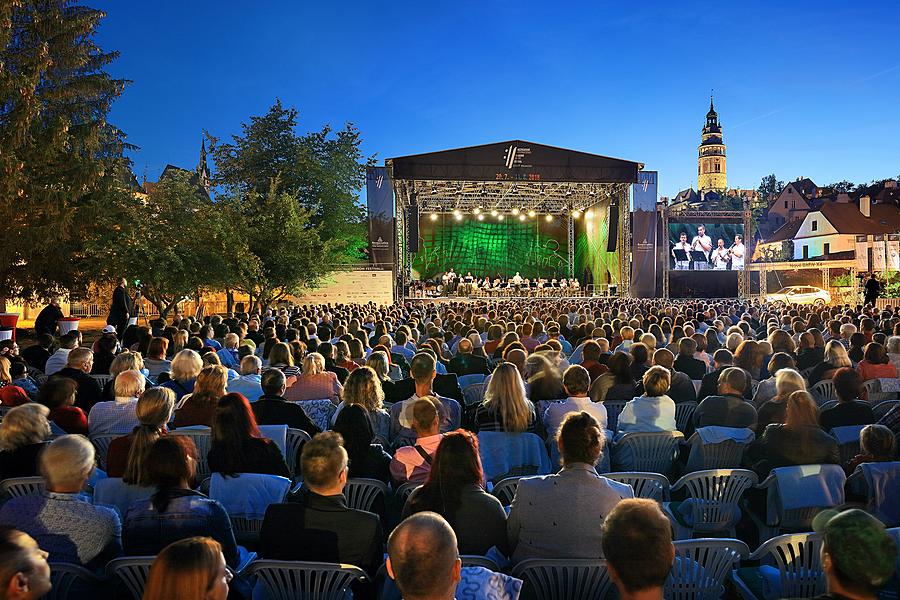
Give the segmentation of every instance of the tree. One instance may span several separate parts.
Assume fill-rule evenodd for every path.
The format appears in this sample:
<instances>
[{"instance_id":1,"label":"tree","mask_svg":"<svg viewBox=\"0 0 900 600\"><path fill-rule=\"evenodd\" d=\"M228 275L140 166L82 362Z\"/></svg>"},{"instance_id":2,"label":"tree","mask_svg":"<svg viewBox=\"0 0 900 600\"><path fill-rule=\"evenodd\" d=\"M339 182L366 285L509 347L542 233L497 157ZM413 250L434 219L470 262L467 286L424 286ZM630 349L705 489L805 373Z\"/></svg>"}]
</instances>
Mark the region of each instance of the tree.
<instances>
[{"instance_id":1,"label":"tree","mask_svg":"<svg viewBox=\"0 0 900 600\"><path fill-rule=\"evenodd\" d=\"M773 173L762 178L760 185L757 190L759 198L768 202L779 196L785 187L785 183L777 179L776 175Z\"/></svg>"},{"instance_id":2,"label":"tree","mask_svg":"<svg viewBox=\"0 0 900 600\"><path fill-rule=\"evenodd\" d=\"M2 3L0 10L0 143L0 220L4 227L4 243L0 245L0 309L8 297L34 298L69 289L79 281L85 267L84 236L90 204L106 195L113 183L112 173L121 162L125 136L105 119L113 101L121 94L127 82L113 78L103 70L118 54L101 51L92 38L104 13L66 0L24 0Z\"/></svg>"},{"instance_id":3,"label":"tree","mask_svg":"<svg viewBox=\"0 0 900 600\"><path fill-rule=\"evenodd\" d=\"M850 193L854 191L858 187L854 183L846 180L843 180L824 186L833 193Z\"/></svg>"}]
</instances>

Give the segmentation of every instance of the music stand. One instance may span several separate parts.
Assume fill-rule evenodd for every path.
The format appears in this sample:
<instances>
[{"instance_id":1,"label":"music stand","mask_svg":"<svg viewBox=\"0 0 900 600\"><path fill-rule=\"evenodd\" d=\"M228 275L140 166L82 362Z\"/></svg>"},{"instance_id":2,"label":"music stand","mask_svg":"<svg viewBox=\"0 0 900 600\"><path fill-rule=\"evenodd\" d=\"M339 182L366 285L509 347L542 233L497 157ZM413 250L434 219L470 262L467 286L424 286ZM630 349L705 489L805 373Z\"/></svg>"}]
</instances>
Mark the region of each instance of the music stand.
<instances>
[{"instance_id":1,"label":"music stand","mask_svg":"<svg viewBox=\"0 0 900 600\"><path fill-rule=\"evenodd\" d=\"M673 249L674 256L677 262L689 262L690 260L686 250L681 249Z\"/></svg>"},{"instance_id":2,"label":"music stand","mask_svg":"<svg viewBox=\"0 0 900 600\"><path fill-rule=\"evenodd\" d=\"M709 263L708 258L705 252L699 251L691 251L691 259L694 264L695 269L698 267L697 263Z\"/></svg>"}]
</instances>

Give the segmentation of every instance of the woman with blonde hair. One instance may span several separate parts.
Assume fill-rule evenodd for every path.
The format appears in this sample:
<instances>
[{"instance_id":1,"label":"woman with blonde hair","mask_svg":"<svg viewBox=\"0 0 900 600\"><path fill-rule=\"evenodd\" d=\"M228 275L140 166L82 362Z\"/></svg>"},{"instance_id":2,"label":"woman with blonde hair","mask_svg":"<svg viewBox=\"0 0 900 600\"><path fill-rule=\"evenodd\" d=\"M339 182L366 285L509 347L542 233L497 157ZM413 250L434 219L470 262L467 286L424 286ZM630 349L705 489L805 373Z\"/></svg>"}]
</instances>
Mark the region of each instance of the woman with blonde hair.
<instances>
[{"instance_id":1,"label":"woman with blonde hair","mask_svg":"<svg viewBox=\"0 0 900 600\"><path fill-rule=\"evenodd\" d=\"M840 341L833 339L826 343L824 354L824 360L814 367L808 378L811 386L823 380L830 380L838 369L844 367L852 367L852 363L846 349Z\"/></svg>"},{"instance_id":2,"label":"woman with blonde hair","mask_svg":"<svg viewBox=\"0 0 900 600\"><path fill-rule=\"evenodd\" d=\"M46 440L50 437L51 431L48 419L49 409L41 404L30 403L11 409L0 423L0 480L8 478L35 476L39 474L39 456L47 444Z\"/></svg>"},{"instance_id":3,"label":"woman with blonde hair","mask_svg":"<svg viewBox=\"0 0 900 600\"><path fill-rule=\"evenodd\" d=\"M784 368L777 371L775 377L775 395L772 399L765 402L759 407L756 431L760 433L764 432L767 426L772 423L785 423L786 411L788 397L795 391L806 391L806 382L799 372L791 368Z\"/></svg>"},{"instance_id":4,"label":"woman with blonde hair","mask_svg":"<svg viewBox=\"0 0 900 600\"><path fill-rule=\"evenodd\" d=\"M228 378L227 370L221 365L205 366L197 377L193 393L184 397L175 412L174 427L182 427L196 425L202 425L211 426L213 421L218 402L226 393Z\"/></svg>"},{"instance_id":5,"label":"woman with blonde hair","mask_svg":"<svg viewBox=\"0 0 900 600\"><path fill-rule=\"evenodd\" d=\"M180 329L172 334L172 348L169 349L169 355L174 356L186 348L189 336L189 331L182 329Z\"/></svg>"},{"instance_id":6,"label":"woman with blonde hair","mask_svg":"<svg viewBox=\"0 0 900 600\"><path fill-rule=\"evenodd\" d=\"M336 406L340 401L340 396L343 389L335 373L326 370L324 357L317 352L311 352L304 357L302 365L302 371L292 386L288 387L284 395L285 399L289 401L297 401L321 399L330 399Z\"/></svg>"},{"instance_id":7,"label":"woman with blonde hair","mask_svg":"<svg viewBox=\"0 0 900 600\"><path fill-rule=\"evenodd\" d=\"M331 423L336 421L339 414L344 407L354 405L360 406L365 412L371 423L373 432L377 441L386 444L389 438L390 420L390 415L384 408L384 399L385 395L378 375L374 369L368 366L358 368L351 372L346 381L341 394L342 401L338 406Z\"/></svg>"},{"instance_id":8,"label":"woman with blonde hair","mask_svg":"<svg viewBox=\"0 0 900 600\"><path fill-rule=\"evenodd\" d=\"M173 414L176 395L169 388L155 387L146 391L137 401L136 414L140 424L129 434L112 440L107 453L107 476L112 477L122 477L125 483L141 486L149 485L144 466L144 461L149 449L160 436L167 434L167 425Z\"/></svg>"},{"instance_id":9,"label":"woman with blonde hair","mask_svg":"<svg viewBox=\"0 0 900 600\"><path fill-rule=\"evenodd\" d=\"M504 361L496 367L484 395L484 400L477 408L474 419L474 431L502 431L516 433L528 431L533 432L537 421L534 405L527 397L523 380L514 364Z\"/></svg>"},{"instance_id":10,"label":"woman with blonde hair","mask_svg":"<svg viewBox=\"0 0 900 600\"><path fill-rule=\"evenodd\" d=\"M191 537L174 542L162 550L153 561L143 593L142 600L170 600L176 598L180 600L224 600L228 597L229 586L232 576L226 565L221 545L210 537Z\"/></svg>"},{"instance_id":11,"label":"woman with blonde hair","mask_svg":"<svg viewBox=\"0 0 900 600\"><path fill-rule=\"evenodd\" d=\"M103 390L102 400L107 401L111 401L115 399L115 380L120 373L131 370L140 372L144 377L148 377L149 372L145 367L142 356L139 353L125 350L114 357L110 365L109 370L110 378Z\"/></svg>"},{"instance_id":12,"label":"woman with blonde hair","mask_svg":"<svg viewBox=\"0 0 900 600\"><path fill-rule=\"evenodd\" d=\"M818 425L818 408L811 394L801 390L792 392L787 399L784 424L774 423L768 425L760 438L754 444L748 453L748 458L760 478L764 479L773 468L787 466L811 464L840 464L839 448L835 438L823 431Z\"/></svg>"},{"instance_id":13,"label":"woman with blonde hair","mask_svg":"<svg viewBox=\"0 0 900 600\"><path fill-rule=\"evenodd\" d=\"M171 376L170 380L160 385L171 390L176 394L176 402L181 401L184 396L192 393L198 376L203 366L203 362L200 356L195 350L185 349L180 351L174 356L171 366Z\"/></svg>"}]
</instances>

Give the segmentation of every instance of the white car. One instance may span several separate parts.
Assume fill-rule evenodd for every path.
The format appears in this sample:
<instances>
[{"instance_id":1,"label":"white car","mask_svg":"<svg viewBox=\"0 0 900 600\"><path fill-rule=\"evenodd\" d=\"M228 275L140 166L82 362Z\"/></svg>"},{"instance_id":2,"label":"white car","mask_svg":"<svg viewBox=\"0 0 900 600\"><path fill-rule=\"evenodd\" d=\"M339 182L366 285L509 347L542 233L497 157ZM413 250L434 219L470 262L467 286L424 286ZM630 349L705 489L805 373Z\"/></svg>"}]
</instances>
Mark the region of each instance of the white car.
<instances>
[{"instance_id":1,"label":"white car","mask_svg":"<svg viewBox=\"0 0 900 600\"><path fill-rule=\"evenodd\" d=\"M830 304L832 300L830 292L817 287L807 286L790 286L784 288L777 292L766 295L766 301L771 303L780 302L788 304L813 304L819 306Z\"/></svg>"}]
</instances>

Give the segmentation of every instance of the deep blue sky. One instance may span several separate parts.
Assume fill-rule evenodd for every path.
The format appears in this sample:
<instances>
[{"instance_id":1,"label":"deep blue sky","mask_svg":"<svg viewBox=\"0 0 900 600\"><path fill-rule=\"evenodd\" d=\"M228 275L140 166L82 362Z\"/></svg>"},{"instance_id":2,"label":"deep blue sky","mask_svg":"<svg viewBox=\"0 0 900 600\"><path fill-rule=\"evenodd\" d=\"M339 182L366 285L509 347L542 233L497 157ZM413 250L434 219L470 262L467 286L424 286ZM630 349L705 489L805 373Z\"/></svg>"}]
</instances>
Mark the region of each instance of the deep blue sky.
<instances>
[{"instance_id":1,"label":"deep blue sky","mask_svg":"<svg viewBox=\"0 0 900 600\"><path fill-rule=\"evenodd\" d=\"M389 157L517 138L639 161L660 172L660 193L667 196L696 183L696 152L712 87L726 136L729 186L757 187L761 177L773 171L786 180L806 175L821 185L840 179L862 182L900 174L900 44L897 37L900 3L895 0L860 2L583 2L309 2L285 0L151 0L86 0L85 4L107 10L98 41L104 49L122 52L110 71L134 81L115 105L111 118L141 150L133 155L136 174L154 181L167 162L193 169L204 128L219 137L234 134L249 116L264 113L276 98L301 110L301 129L352 122L361 130L366 154Z\"/></svg>"}]
</instances>

